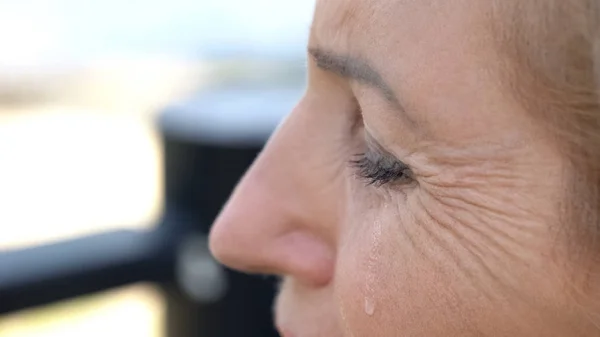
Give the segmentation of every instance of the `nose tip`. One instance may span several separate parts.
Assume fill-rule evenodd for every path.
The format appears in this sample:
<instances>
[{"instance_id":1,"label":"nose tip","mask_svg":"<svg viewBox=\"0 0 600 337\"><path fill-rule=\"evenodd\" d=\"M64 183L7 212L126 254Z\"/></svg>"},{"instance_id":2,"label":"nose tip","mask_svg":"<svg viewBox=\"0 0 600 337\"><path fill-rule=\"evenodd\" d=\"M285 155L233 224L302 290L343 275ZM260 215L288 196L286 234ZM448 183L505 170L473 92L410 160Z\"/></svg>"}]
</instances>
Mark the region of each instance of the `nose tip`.
<instances>
[{"instance_id":1,"label":"nose tip","mask_svg":"<svg viewBox=\"0 0 600 337\"><path fill-rule=\"evenodd\" d=\"M258 256L261 249L260 243L267 240L257 234L261 213L266 211L265 198L257 198L258 192L251 175L247 174L236 188L212 226L209 237L209 248L214 257L222 263L234 269L252 272L259 268L257 261L262 261Z\"/></svg>"},{"instance_id":2,"label":"nose tip","mask_svg":"<svg viewBox=\"0 0 600 337\"><path fill-rule=\"evenodd\" d=\"M212 227L209 236L209 249L214 258L223 264L233 269L252 271L252 268L243 262L242 256L248 256L243 252L251 248L246 246L246 240L238 228L230 228L234 225L243 228L244 224L235 224L231 218L230 211L224 211L219 216Z\"/></svg>"},{"instance_id":3,"label":"nose tip","mask_svg":"<svg viewBox=\"0 0 600 337\"><path fill-rule=\"evenodd\" d=\"M216 259L230 268L249 273L271 274L282 276L292 276L312 286L322 286L328 284L333 274L331 268L333 261L331 252L317 240L310 235L301 231L289 232L271 240L271 242L254 244L245 242L235 235L221 227L217 226L210 236L210 251Z\"/></svg>"}]
</instances>

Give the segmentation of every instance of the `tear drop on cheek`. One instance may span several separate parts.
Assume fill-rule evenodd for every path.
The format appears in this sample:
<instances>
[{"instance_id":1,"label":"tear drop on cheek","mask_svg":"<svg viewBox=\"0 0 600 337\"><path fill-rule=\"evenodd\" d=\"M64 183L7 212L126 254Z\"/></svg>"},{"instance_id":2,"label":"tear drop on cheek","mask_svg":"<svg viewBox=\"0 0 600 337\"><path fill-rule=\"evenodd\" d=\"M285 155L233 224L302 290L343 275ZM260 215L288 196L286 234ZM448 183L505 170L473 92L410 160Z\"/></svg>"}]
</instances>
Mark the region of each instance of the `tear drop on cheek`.
<instances>
[{"instance_id":1,"label":"tear drop on cheek","mask_svg":"<svg viewBox=\"0 0 600 337\"><path fill-rule=\"evenodd\" d=\"M370 246L367 259L365 275L366 276L364 294L365 295L364 302L364 308L365 312L368 316L372 316L375 312L376 304L375 284L378 276L380 249L382 230L381 222L377 220L375 222L372 230Z\"/></svg>"},{"instance_id":2,"label":"tear drop on cheek","mask_svg":"<svg viewBox=\"0 0 600 337\"><path fill-rule=\"evenodd\" d=\"M375 303L373 298L365 297L364 307L365 311L365 312L368 316L372 316L375 312Z\"/></svg>"}]
</instances>

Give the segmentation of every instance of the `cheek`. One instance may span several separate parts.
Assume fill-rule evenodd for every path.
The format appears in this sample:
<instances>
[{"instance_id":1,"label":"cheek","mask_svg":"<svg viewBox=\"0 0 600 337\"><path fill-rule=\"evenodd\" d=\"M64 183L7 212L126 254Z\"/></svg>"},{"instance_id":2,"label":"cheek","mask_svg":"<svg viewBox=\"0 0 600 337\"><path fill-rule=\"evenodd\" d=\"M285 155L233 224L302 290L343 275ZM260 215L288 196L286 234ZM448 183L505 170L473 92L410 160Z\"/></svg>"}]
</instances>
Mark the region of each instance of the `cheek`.
<instances>
[{"instance_id":1,"label":"cheek","mask_svg":"<svg viewBox=\"0 0 600 337\"><path fill-rule=\"evenodd\" d=\"M406 323L410 321L411 311L416 312L415 307L421 306L414 290L420 287L429 288L428 274L420 272L415 264L416 258L410 244L406 239L403 228L411 226L412 217L409 211L399 212L398 201L386 201L386 197L373 196L359 190L354 190L352 203L343 226L338 256L334 288L342 322L347 336L357 337L364 336L397 336L399 331L408 331Z\"/></svg>"},{"instance_id":2,"label":"cheek","mask_svg":"<svg viewBox=\"0 0 600 337\"><path fill-rule=\"evenodd\" d=\"M357 198L345 224L342 243L339 250L334 288L346 336L356 337L381 336L462 336L469 325L465 317L469 316L469 312L461 306L461 299L452 286L456 282L451 273L444 273L431 261L442 258L446 253L441 248L429 243L429 234L421 229L416 211L411 208L410 198L395 198L387 203L384 198L364 196L359 205ZM422 247L427 247L428 253L423 252ZM462 296L471 296L463 291Z\"/></svg>"},{"instance_id":3,"label":"cheek","mask_svg":"<svg viewBox=\"0 0 600 337\"><path fill-rule=\"evenodd\" d=\"M537 278L530 278L531 273L521 268L533 265L491 253L490 243L484 240L481 233L469 234L462 230L468 226L488 227L494 224L482 216L479 222L450 221L451 217L435 199L427 199L419 190L409 191L405 197L376 196L364 188L352 190L346 219L341 229L334 287L340 317L347 336L396 336L400 332L407 336L462 336L494 331L501 335L511 335L539 317L529 308L537 303L528 301L526 294L542 295L538 289L526 286L532 282L539 288L549 286ZM511 302L510 311L521 312L517 315L502 311L505 299ZM524 325L516 324L517 316L528 317Z\"/></svg>"}]
</instances>

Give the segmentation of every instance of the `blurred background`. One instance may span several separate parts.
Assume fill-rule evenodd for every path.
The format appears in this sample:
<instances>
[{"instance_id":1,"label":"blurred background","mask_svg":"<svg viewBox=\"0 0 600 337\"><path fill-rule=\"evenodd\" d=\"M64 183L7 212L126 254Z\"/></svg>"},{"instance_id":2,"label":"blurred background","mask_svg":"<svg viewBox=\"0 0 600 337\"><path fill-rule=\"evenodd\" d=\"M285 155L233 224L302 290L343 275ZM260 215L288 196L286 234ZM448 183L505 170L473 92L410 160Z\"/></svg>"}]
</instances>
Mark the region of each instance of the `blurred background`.
<instances>
[{"instance_id":1,"label":"blurred background","mask_svg":"<svg viewBox=\"0 0 600 337\"><path fill-rule=\"evenodd\" d=\"M193 105L199 97L218 88L237 88L280 87L301 88L304 82L305 48L313 7L313 0L130 0L1 0L0 9L0 255L4 252L116 229L144 229L157 222L164 209L163 148L157 121L160 114L172 107ZM149 282L0 316L0 337L67 336L164 336L165 305L163 293ZM232 123L251 113L242 105L233 107L235 118L228 118L218 123ZM288 111L280 111L265 118L280 119ZM197 123L220 118L214 116L192 121ZM236 101L236 96L228 95L229 100Z\"/></svg>"}]
</instances>

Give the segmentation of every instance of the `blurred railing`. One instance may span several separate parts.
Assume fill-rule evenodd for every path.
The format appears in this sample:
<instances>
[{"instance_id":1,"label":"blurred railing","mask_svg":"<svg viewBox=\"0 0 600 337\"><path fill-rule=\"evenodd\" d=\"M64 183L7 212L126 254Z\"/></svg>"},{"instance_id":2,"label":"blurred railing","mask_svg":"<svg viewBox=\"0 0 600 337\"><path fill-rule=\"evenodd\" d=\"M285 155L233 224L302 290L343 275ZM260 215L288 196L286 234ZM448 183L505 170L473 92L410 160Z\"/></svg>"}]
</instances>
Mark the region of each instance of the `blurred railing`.
<instances>
[{"instance_id":1,"label":"blurred railing","mask_svg":"<svg viewBox=\"0 0 600 337\"><path fill-rule=\"evenodd\" d=\"M165 213L152 231L117 231L36 247L13 250L0 254L0 314L11 312L138 282L154 282L164 290L167 309L165 335L177 337L198 336L214 337L253 336L277 336L272 327L271 308L274 288L270 280L237 273L219 266L210 256L205 239L211 224L236 183L263 147L264 143L286 112L292 108L301 93L296 85L278 87L241 85L208 90L189 101L172 106L162 113L158 121L164 150L165 196Z\"/></svg>"}]
</instances>

